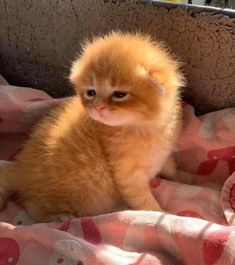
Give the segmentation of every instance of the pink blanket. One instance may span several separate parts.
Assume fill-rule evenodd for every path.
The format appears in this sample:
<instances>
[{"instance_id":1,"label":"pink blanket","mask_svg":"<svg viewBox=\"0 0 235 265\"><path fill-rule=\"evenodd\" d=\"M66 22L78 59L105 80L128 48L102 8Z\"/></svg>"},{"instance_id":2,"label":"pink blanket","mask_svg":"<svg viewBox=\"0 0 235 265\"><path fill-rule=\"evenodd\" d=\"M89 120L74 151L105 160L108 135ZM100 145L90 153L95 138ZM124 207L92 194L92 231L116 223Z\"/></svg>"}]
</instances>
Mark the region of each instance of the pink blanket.
<instances>
[{"instance_id":1,"label":"pink blanket","mask_svg":"<svg viewBox=\"0 0 235 265\"><path fill-rule=\"evenodd\" d=\"M176 155L179 164L184 173L182 179L191 185L168 181L157 177L150 182L151 189L166 213L139 211L123 211L99 216L78 218L62 223L36 224L24 210L19 208L13 201L9 201L5 210L0 213L0 265L59 265L114 264L118 265L127 264L132 265L136 264L148 265L152 264L167 265L183 264L188 265L235 265L235 176L235 127L235 109L227 109L196 117L193 108L185 103L184 110L184 129ZM0 162L4 164L14 159L33 124L54 105L58 104L62 99L53 99L44 92L30 88L11 86L0 76Z\"/></svg>"}]
</instances>

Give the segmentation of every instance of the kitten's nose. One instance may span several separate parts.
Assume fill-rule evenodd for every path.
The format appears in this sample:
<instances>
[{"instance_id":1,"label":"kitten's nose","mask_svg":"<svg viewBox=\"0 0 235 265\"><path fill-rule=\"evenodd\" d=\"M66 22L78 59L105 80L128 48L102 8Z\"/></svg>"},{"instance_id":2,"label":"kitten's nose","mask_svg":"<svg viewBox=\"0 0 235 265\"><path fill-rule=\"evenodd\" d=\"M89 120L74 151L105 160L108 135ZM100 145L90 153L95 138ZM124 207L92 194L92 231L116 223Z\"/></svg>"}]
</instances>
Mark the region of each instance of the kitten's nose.
<instances>
[{"instance_id":1,"label":"kitten's nose","mask_svg":"<svg viewBox=\"0 0 235 265\"><path fill-rule=\"evenodd\" d=\"M99 112L105 109L105 106L101 103L96 103L94 107L95 107L95 109Z\"/></svg>"}]
</instances>

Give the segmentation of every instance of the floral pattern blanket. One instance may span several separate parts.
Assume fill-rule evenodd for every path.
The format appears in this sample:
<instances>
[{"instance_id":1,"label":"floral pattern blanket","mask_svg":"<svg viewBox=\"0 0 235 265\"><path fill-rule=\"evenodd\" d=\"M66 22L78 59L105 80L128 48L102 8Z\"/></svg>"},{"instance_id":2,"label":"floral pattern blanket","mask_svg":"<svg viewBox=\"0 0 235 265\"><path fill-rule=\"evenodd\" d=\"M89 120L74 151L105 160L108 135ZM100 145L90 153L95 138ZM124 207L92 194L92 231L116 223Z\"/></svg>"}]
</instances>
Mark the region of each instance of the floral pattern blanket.
<instances>
[{"instance_id":1,"label":"floral pattern blanket","mask_svg":"<svg viewBox=\"0 0 235 265\"><path fill-rule=\"evenodd\" d=\"M132 211L128 210L98 216L77 218L63 223L44 223L36 224L25 211L18 206L14 201L9 201L5 209L0 212L0 265L97 265L101 264L106 265L142 265L235 265L235 172L235 118L235 108L225 109L197 117L195 116L193 107L184 103L184 128L176 154L177 161L185 176L177 182L170 181L157 177L151 180L150 185L153 193L165 212ZM4 78L0 76L0 164L9 163L15 158L28 134L30 129L49 109L65 100L52 98L44 92L32 88L18 87L9 85Z\"/></svg>"}]
</instances>

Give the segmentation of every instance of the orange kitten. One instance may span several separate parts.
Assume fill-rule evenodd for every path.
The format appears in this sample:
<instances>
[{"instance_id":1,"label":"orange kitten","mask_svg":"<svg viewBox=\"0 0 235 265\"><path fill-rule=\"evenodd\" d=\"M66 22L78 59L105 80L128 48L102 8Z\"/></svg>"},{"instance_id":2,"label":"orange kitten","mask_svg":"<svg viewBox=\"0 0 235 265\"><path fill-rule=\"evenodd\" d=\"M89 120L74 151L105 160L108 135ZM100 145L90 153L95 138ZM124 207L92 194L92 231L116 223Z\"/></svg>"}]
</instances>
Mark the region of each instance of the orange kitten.
<instances>
[{"instance_id":1,"label":"orange kitten","mask_svg":"<svg viewBox=\"0 0 235 265\"><path fill-rule=\"evenodd\" d=\"M23 151L13 163L1 168L0 189L0 205L4 203L7 198L17 191L25 208L37 221L61 220L69 215L79 216L101 214L110 211L123 202L134 209L147 210L160 210L159 205L151 193L149 186L149 180L162 170L165 175L174 175L175 167L170 155L179 135L181 124L181 111L179 101L179 88L183 83L183 79L178 69L178 64L166 51L162 45L152 41L149 37L136 34L113 33L86 44L81 56L73 65L70 78L75 87L77 95L55 110L36 127L29 140L25 145Z\"/></svg>"}]
</instances>

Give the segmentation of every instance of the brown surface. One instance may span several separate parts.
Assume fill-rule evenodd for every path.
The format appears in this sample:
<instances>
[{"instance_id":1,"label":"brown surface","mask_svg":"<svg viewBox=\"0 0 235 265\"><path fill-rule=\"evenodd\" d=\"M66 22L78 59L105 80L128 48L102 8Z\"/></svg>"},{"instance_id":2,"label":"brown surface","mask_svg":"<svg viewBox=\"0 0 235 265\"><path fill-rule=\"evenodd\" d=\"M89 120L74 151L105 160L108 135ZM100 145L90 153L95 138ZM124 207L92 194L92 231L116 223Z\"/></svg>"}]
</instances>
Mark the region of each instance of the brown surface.
<instances>
[{"instance_id":1,"label":"brown surface","mask_svg":"<svg viewBox=\"0 0 235 265\"><path fill-rule=\"evenodd\" d=\"M53 96L63 96L72 92L65 78L71 60L79 49L79 44L83 39L95 34L107 32L113 29L130 30L140 29L144 32L150 32L154 37L165 41L184 63L184 71L188 80L188 84L184 94L201 112L205 112L235 105L235 20L224 16L214 15L208 12L195 14L185 9L159 7L148 4L136 4L129 1L114 4L99 0L70 0L66 1L60 0L42 0L38 1L28 0L20 0L16 1L0 0L0 56L1 61L0 72L13 84L26 85L44 89Z\"/></svg>"}]
</instances>

